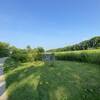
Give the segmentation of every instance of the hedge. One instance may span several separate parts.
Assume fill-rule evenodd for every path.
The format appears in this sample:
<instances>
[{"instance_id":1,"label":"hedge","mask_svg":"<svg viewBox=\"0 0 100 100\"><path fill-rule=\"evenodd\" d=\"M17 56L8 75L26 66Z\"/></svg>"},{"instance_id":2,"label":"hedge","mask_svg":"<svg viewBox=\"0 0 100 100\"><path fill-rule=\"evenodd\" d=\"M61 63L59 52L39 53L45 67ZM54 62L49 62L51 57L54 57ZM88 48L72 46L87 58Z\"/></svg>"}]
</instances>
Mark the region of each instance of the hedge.
<instances>
[{"instance_id":1,"label":"hedge","mask_svg":"<svg viewBox=\"0 0 100 100\"><path fill-rule=\"evenodd\" d=\"M63 52L55 52L55 56L57 60L64 60L75 61L84 62L91 63L100 64L100 49L95 49L97 50L85 50L77 51Z\"/></svg>"}]
</instances>

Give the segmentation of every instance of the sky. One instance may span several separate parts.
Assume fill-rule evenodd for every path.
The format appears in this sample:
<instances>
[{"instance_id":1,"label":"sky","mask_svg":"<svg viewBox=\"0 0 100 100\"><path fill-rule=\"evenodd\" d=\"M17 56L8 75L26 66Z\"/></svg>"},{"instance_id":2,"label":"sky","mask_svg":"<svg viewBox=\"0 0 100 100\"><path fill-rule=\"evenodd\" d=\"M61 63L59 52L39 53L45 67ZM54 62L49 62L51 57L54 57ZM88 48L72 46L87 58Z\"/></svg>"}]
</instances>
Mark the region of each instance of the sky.
<instances>
[{"instance_id":1,"label":"sky","mask_svg":"<svg viewBox=\"0 0 100 100\"><path fill-rule=\"evenodd\" d=\"M41 46L47 49L62 47L69 45L71 45L77 43L86 39L89 39L95 36L100 36L100 0L0 0L0 41L5 42L7 42L20 48L24 48L28 45L30 45L34 48L35 47Z\"/></svg>"}]
</instances>

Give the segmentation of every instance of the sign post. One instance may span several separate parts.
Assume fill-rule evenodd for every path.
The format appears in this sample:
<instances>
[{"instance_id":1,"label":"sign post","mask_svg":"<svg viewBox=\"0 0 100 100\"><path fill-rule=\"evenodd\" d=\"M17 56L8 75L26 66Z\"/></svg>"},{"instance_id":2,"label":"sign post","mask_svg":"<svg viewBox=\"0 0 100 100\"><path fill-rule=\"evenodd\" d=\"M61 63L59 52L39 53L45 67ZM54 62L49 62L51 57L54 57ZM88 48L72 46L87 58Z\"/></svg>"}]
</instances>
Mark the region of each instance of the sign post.
<instances>
[{"instance_id":1,"label":"sign post","mask_svg":"<svg viewBox=\"0 0 100 100\"><path fill-rule=\"evenodd\" d=\"M52 53L44 53L42 58L42 62L43 61L47 64L51 66L53 66L55 61L55 55Z\"/></svg>"}]
</instances>

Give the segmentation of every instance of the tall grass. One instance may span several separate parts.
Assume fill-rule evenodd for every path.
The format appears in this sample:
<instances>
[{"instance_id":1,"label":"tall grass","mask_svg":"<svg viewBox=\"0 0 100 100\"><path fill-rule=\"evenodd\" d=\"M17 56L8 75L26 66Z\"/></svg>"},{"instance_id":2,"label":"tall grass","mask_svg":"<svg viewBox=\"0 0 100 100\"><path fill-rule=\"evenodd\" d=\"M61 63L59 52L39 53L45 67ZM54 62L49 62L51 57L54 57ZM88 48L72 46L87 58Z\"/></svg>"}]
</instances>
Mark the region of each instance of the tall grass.
<instances>
[{"instance_id":1,"label":"tall grass","mask_svg":"<svg viewBox=\"0 0 100 100\"><path fill-rule=\"evenodd\" d=\"M59 60L64 60L75 61L86 62L91 63L100 64L100 49L95 49L97 50L86 50L76 51L62 52L55 52L56 59Z\"/></svg>"}]
</instances>

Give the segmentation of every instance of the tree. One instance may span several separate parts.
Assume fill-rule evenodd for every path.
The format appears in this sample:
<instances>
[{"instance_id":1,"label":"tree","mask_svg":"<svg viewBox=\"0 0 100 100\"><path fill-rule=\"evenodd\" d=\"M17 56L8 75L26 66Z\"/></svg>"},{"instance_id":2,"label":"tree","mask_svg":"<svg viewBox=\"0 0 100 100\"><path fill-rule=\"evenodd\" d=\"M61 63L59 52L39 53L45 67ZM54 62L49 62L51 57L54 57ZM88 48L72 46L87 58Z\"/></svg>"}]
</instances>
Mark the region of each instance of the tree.
<instances>
[{"instance_id":1,"label":"tree","mask_svg":"<svg viewBox=\"0 0 100 100\"><path fill-rule=\"evenodd\" d=\"M10 52L10 49L9 44L8 44L4 42L0 42L0 57L5 57L9 56Z\"/></svg>"},{"instance_id":2,"label":"tree","mask_svg":"<svg viewBox=\"0 0 100 100\"><path fill-rule=\"evenodd\" d=\"M36 48L39 53L43 53L45 51L44 48L40 47L39 47L37 48Z\"/></svg>"},{"instance_id":3,"label":"tree","mask_svg":"<svg viewBox=\"0 0 100 100\"><path fill-rule=\"evenodd\" d=\"M37 47L39 48L36 48L32 51L34 51L34 55L33 53L34 60L41 60L42 58L42 54L44 53L44 49L41 47Z\"/></svg>"},{"instance_id":4,"label":"tree","mask_svg":"<svg viewBox=\"0 0 100 100\"><path fill-rule=\"evenodd\" d=\"M54 49L48 50L48 52L55 52L68 51L81 50L86 50L90 48L93 48L91 49L96 48L100 48L100 36L96 36L98 37L94 37L89 40L87 40L83 41L78 44L77 44L70 46L66 46L68 47Z\"/></svg>"},{"instance_id":5,"label":"tree","mask_svg":"<svg viewBox=\"0 0 100 100\"><path fill-rule=\"evenodd\" d=\"M31 51L32 49L30 45L27 45L26 49L28 50L26 51Z\"/></svg>"}]
</instances>

